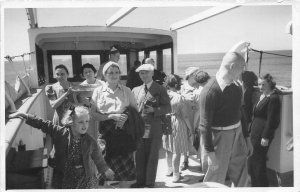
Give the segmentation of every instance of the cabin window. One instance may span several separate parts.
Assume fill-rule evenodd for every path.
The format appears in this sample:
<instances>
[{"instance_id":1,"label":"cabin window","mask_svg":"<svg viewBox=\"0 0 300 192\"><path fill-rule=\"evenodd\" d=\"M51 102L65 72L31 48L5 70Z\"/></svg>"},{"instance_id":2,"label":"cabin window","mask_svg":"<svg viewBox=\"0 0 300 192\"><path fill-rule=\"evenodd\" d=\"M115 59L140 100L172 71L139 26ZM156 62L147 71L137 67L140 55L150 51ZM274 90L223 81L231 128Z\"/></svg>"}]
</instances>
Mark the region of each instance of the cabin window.
<instances>
[{"instance_id":1,"label":"cabin window","mask_svg":"<svg viewBox=\"0 0 300 192\"><path fill-rule=\"evenodd\" d=\"M144 51L139 51L138 54L138 58L141 63L142 63L142 62L145 57Z\"/></svg>"},{"instance_id":2,"label":"cabin window","mask_svg":"<svg viewBox=\"0 0 300 192\"><path fill-rule=\"evenodd\" d=\"M52 62L52 68L54 77L55 79L55 67L58 65L62 64L66 66L68 70L69 74L69 78L73 78L74 77L73 72L72 59L72 55L53 55L51 56Z\"/></svg>"},{"instance_id":3,"label":"cabin window","mask_svg":"<svg viewBox=\"0 0 300 192\"><path fill-rule=\"evenodd\" d=\"M157 68L157 55L156 51L150 51L149 58L153 58L155 62L155 63L154 67Z\"/></svg>"},{"instance_id":4,"label":"cabin window","mask_svg":"<svg viewBox=\"0 0 300 192\"><path fill-rule=\"evenodd\" d=\"M172 59L171 48L167 48L169 49L163 49L163 71L168 74L171 74L171 69Z\"/></svg>"},{"instance_id":5,"label":"cabin window","mask_svg":"<svg viewBox=\"0 0 300 192\"><path fill-rule=\"evenodd\" d=\"M128 69L127 62L127 55L125 54L121 54L120 57L120 59L118 63L120 67L121 72L122 74L120 75L125 76L127 75L127 67Z\"/></svg>"},{"instance_id":6,"label":"cabin window","mask_svg":"<svg viewBox=\"0 0 300 192\"><path fill-rule=\"evenodd\" d=\"M81 63L82 65L86 63L88 63L92 64L95 68L97 70L99 69L101 60L100 55L81 55Z\"/></svg>"}]
</instances>

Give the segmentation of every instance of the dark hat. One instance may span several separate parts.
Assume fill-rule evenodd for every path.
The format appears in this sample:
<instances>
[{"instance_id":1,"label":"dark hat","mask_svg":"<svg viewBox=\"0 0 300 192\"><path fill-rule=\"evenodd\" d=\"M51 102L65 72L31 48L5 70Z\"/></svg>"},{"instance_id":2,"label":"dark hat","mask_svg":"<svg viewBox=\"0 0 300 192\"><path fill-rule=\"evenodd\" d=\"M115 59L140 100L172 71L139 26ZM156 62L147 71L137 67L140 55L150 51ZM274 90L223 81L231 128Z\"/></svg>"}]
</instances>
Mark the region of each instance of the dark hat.
<instances>
[{"instance_id":1,"label":"dark hat","mask_svg":"<svg viewBox=\"0 0 300 192\"><path fill-rule=\"evenodd\" d=\"M110 54L114 54L119 52L119 50L113 46L112 48L111 46L110 53Z\"/></svg>"}]
</instances>

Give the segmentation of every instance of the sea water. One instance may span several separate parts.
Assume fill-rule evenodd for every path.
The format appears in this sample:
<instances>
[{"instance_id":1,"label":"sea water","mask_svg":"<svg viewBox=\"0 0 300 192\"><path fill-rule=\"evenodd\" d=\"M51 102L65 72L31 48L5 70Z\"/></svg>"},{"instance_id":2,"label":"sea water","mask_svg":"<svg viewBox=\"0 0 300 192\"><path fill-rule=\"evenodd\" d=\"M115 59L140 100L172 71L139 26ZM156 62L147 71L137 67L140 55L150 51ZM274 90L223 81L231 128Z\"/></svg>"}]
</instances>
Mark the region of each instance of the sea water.
<instances>
[{"instance_id":1,"label":"sea water","mask_svg":"<svg viewBox=\"0 0 300 192\"><path fill-rule=\"evenodd\" d=\"M178 54L178 75L184 78L184 72L186 68L193 66L198 67L202 70L207 72L211 77L215 76L224 55L224 53L209 53L205 54ZM262 76L267 73L270 73L274 78L278 85L289 87L291 87L292 60L292 57L286 57L263 54L261 66L261 70L260 75ZM28 69L32 67L29 61L25 61L25 63L22 61L16 61L12 64L6 61L5 64L5 80L12 85L14 85L17 73L21 75L25 73L24 68ZM259 53L251 52L249 55L249 62L248 60L247 70L254 71L258 76L259 72ZM286 51L267 51L270 52L285 55L291 56L293 51L288 50ZM164 55L163 59L165 63L170 63L171 61L170 55ZM170 68L170 64L163 67L166 74L167 74L171 71ZM122 63L119 65L123 65L126 63Z\"/></svg>"}]
</instances>

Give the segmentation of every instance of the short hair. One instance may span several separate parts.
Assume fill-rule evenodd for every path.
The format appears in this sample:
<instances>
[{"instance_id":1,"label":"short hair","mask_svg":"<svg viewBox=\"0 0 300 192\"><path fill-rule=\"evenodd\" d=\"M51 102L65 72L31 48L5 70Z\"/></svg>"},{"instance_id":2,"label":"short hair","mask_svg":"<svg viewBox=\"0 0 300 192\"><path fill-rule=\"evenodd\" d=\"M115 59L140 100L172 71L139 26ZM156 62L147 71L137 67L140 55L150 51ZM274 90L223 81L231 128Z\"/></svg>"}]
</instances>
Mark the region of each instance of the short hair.
<instances>
[{"instance_id":1,"label":"short hair","mask_svg":"<svg viewBox=\"0 0 300 192\"><path fill-rule=\"evenodd\" d=\"M141 62L139 60L135 60L137 61L134 61L134 66L136 67L141 65Z\"/></svg>"},{"instance_id":2,"label":"short hair","mask_svg":"<svg viewBox=\"0 0 300 192\"><path fill-rule=\"evenodd\" d=\"M241 75L241 78L243 82L245 88L254 87L252 86L257 86L258 84L258 77L256 75L253 71L243 71Z\"/></svg>"},{"instance_id":3,"label":"short hair","mask_svg":"<svg viewBox=\"0 0 300 192\"><path fill-rule=\"evenodd\" d=\"M236 52L227 52L224 56L222 60L221 66L228 67L230 63L231 65L231 63L236 60L237 61L241 61L245 63L244 57L238 53Z\"/></svg>"},{"instance_id":4,"label":"short hair","mask_svg":"<svg viewBox=\"0 0 300 192\"><path fill-rule=\"evenodd\" d=\"M146 58L145 57L142 61L142 64L146 64L145 63Z\"/></svg>"},{"instance_id":5,"label":"short hair","mask_svg":"<svg viewBox=\"0 0 300 192\"><path fill-rule=\"evenodd\" d=\"M206 83L210 78L209 74L207 72L198 70L198 71L195 72L195 76L194 78L196 82L202 84L202 83Z\"/></svg>"},{"instance_id":6,"label":"short hair","mask_svg":"<svg viewBox=\"0 0 300 192\"><path fill-rule=\"evenodd\" d=\"M178 75L174 74L171 74L165 77L165 83L167 87L167 88L169 87L177 89L175 90L180 90L182 82L181 84L181 80L182 80Z\"/></svg>"},{"instance_id":7,"label":"short hair","mask_svg":"<svg viewBox=\"0 0 300 192\"><path fill-rule=\"evenodd\" d=\"M65 126L69 126L73 125L74 120L81 114L85 114L89 115L89 111L87 107L83 106L70 106L70 108L65 112L61 121L61 123Z\"/></svg>"},{"instance_id":8,"label":"short hair","mask_svg":"<svg viewBox=\"0 0 300 192\"><path fill-rule=\"evenodd\" d=\"M55 70L60 69L64 69L68 75L69 75L69 74L68 70L66 66L62 64L60 64L56 66L55 69Z\"/></svg>"},{"instance_id":9,"label":"short hair","mask_svg":"<svg viewBox=\"0 0 300 192\"><path fill-rule=\"evenodd\" d=\"M271 74L270 76L269 72L267 75L266 73L263 77L263 81L264 79L270 86L270 87L272 90L275 89L276 85L276 83L273 78Z\"/></svg>"},{"instance_id":10,"label":"short hair","mask_svg":"<svg viewBox=\"0 0 300 192\"><path fill-rule=\"evenodd\" d=\"M83 73L85 68L89 68L93 70L94 73L98 72L97 71L93 65L89 63L85 63L81 68L81 74L84 75Z\"/></svg>"}]
</instances>

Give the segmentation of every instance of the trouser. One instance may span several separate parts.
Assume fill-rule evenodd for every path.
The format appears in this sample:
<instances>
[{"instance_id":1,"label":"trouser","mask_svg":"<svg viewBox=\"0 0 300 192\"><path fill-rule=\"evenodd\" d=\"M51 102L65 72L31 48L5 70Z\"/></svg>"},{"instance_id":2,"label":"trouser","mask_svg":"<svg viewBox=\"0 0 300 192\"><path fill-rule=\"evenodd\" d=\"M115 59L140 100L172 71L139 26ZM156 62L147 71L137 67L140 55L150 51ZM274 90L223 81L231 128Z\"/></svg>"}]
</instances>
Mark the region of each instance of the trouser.
<instances>
[{"instance_id":1,"label":"trouser","mask_svg":"<svg viewBox=\"0 0 300 192\"><path fill-rule=\"evenodd\" d=\"M207 172L208 168L208 157L206 151L205 153L204 142L203 136L204 135L200 134L200 140L199 151L200 161L202 169L202 172L205 173Z\"/></svg>"},{"instance_id":2,"label":"trouser","mask_svg":"<svg viewBox=\"0 0 300 192\"><path fill-rule=\"evenodd\" d=\"M248 170L251 177L251 185L254 187L268 187L269 185L268 179L267 176L267 170L266 165L268 148L270 148L268 146L266 147L261 146L260 143L256 143L258 144L254 145L253 154L248 160L249 168Z\"/></svg>"},{"instance_id":3,"label":"trouser","mask_svg":"<svg viewBox=\"0 0 300 192\"><path fill-rule=\"evenodd\" d=\"M245 140L243 136L241 126L237 127L239 128L223 131L212 130L213 137L213 141L217 163L219 167L215 171L209 164L207 172L204 179L204 182L217 182L223 184L225 184L226 175L228 175L230 179L236 187L246 187L248 184L247 158L248 151Z\"/></svg>"},{"instance_id":4,"label":"trouser","mask_svg":"<svg viewBox=\"0 0 300 192\"><path fill-rule=\"evenodd\" d=\"M143 138L138 145L136 153L136 163L137 179L137 183L140 185L154 185L155 183L159 154L159 150L161 146L161 142L162 142L161 138Z\"/></svg>"}]
</instances>

